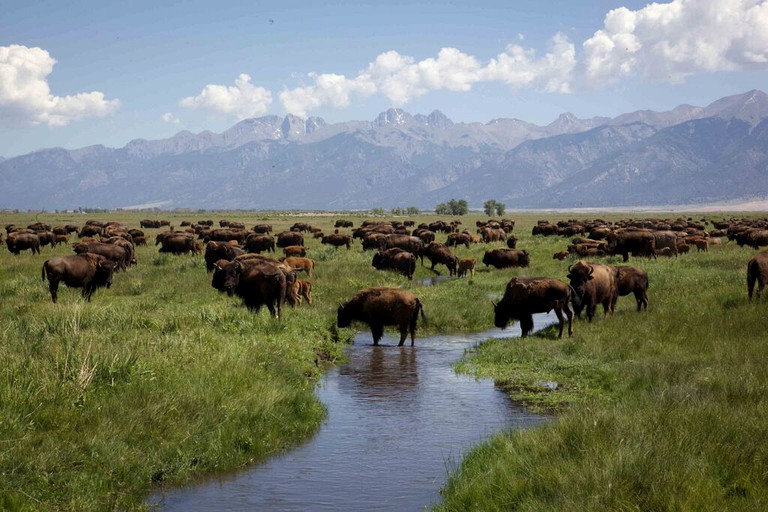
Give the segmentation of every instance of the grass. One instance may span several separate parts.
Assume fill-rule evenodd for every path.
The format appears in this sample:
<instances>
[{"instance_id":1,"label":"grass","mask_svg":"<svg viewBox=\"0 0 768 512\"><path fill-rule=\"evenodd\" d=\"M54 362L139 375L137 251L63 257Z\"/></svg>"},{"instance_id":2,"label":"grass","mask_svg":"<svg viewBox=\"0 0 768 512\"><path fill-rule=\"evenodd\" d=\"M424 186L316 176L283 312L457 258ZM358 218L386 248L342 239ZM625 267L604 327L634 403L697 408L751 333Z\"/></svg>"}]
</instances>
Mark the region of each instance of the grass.
<instances>
[{"instance_id":1,"label":"grass","mask_svg":"<svg viewBox=\"0 0 768 512\"><path fill-rule=\"evenodd\" d=\"M515 275L564 277L568 263L550 259L568 243L562 238L531 237L530 229L540 215L509 215L517 220L518 246L532 252L530 269L485 270L481 264L474 278L449 280L430 288L418 282L436 274L418 264L414 281L371 268L371 252L328 248L305 236L315 266L312 307L286 308L282 321L271 319L265 309L255 315L212 288L201 257L160 255L155 246L138 248L138 266L116 276L111 290L99 289L89 304L80 299L79 291L60 287L58 304L53 305L39 272L44 259L70 253L70 247L44 248L42 255L0 253L0 510L142 510L146 494L158 485L184 485L198 476L240 468L291 448L317 431L326 413L314 397L314 385L328 365L340 361L353 329L335 329L335 308L361 287L395 286L413 290L423 302L428 320L417 336L443 332L478 331L492 327L491 298L499 298L507 281ZM493 378L531 408L556 413L556 420L531 431L501 433L472 452L451 478L444 492L446 510L574 509L751 510L764 508L766 497L766 373L765 304L746 301L745 265L753 251L728 244L705 253L661 260L630 260L648 271L651 283L649 311L636 314L633 298L621 298L614 317L576 324L574 339L558 340L551 328L529 338L488 341L458 365L460 371ZM278 232L300 219L330 231L335 217L237 212L220 214L161 214L173 221L226 218L251 225L268 220ZM56 224L84 222L81 216L6 214L4 221L24 225L39 219ZM146 214L116 212L93 217L115 220L134 228ZM457 247L456 256L481 258L486 246ZM363 216L339 214L359 224ZM462 219L472 231L476 216Z\"/></svg>"},{"instance_id":2,"label":"grass","mask_svg":"<svg viewBox=\"0 0 768 512\"><path fill-rule=\"evenodd\" d=\"M704 253L686 255L677 259L631 260L628 264L641 266L650 273L649 312L637 313L632 297L620 298L618 312L611 318L577 322L573 340L558 340L552 329L526 339L493 340L486 343L460 363L458 370L493 378L506 384L511 396L538 410L556 412L556 420L537 430L502 432L474 450L452 476L444 490L443 510L764 510L768 504L768 446L762 441L768 433L765 417L768 410L768 349L766 303L748 302L746 291L746 263L755 251L727 244ZM535 383L553 380L561 385L552 392ZM565 278L562 269L550 275Z\"/></svg>"}]
</instances>

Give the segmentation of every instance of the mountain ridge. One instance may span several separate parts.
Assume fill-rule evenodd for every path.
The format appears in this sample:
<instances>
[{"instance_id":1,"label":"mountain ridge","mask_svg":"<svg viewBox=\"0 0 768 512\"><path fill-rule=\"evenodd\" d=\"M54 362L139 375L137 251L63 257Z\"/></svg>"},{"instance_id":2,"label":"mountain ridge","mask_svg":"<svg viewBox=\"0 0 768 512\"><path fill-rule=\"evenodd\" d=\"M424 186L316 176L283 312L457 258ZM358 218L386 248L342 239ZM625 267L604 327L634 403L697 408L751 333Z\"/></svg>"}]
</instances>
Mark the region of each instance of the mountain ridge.
<instances>
[{"instance_id":1,"label":"mountain ridge","mask_svg":"<svg viewBox=\"0 0 768 512\"><path fill-rule=\"evenodd\" d=\"M641 110L616 116L581 119L566 112L544 127L516 119L502 118L483 123L454 122L437 109L427 115L390 108L371 121L328 123L319 117L267 116L240 121L222 133L181 131L169 138L156 140L134 139L120 149L96 145L71 150L48 148L0 161L0 207L61 209L88 206L113 208L141 204L166 204L172 207L274 209L370 208L414 205L425 209L454 196L478 205L491 197L506 203L508 207L605 206L622 203L644 205L660 198L666 204L734 200L768 192L768 94L754 90L716 100L703 108L684 104L665 112Z\"/></svg>"}]
</instances>

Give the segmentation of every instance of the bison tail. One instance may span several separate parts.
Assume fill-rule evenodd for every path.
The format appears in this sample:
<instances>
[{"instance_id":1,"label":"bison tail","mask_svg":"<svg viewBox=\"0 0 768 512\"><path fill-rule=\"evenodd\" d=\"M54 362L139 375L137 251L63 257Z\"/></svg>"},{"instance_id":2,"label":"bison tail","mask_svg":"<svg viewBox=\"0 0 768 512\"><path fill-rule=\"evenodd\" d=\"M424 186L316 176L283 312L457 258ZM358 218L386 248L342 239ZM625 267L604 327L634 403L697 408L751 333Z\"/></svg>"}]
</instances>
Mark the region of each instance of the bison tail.
<instances>
[{"instance_id":1,"label":"bison tail","mask_svg":"<svg viewBox=\"0 0 768 512\"><path fill-rule=\"evenodd\" d=\"M417 307L418 307L418 311L421 317L423 325L424 326L426 327L428 325L428 321L426 316L425 315L423 310L423 306L419 299L416 299Z\"/></svg>"},{"instance_id":2,"label":"bison tail","mask_svg":"<svg viewBox=\"0 0 768 512\"><path fill-rule=\"evenodd\" d=\"M42 279L44 282L46 278L45 263L42 267L42 272L41 270L42 275Z\"/></svg>"}]
</instances>

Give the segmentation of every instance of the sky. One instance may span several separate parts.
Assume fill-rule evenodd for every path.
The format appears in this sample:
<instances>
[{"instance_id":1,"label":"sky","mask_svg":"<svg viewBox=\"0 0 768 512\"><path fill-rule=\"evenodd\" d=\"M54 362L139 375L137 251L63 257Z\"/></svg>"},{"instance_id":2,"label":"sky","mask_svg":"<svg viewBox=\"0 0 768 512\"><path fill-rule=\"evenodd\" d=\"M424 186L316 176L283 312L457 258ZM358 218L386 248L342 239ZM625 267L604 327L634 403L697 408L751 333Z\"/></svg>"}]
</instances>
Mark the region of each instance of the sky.
<instances>
[{"instance_id":1,"label":"sky","mask_svg":"<svg viewBox=\"0 0 768 512\"><path fill-rule=\"evenodd\" d=\"M643 109L665 111L681 104L704 106L719 98L756 89L768 91L768 0L676 0L651 4L641 1L602 0L344 1L143 1L124 2L0 0L0 156L7 158L49 147L79 148L96 144L120 148L133 139L162 139L184 130L222 132L243 119L268 115L318 116L331 123L352 120L371 120L391 106L416 114L439 110L456 122L486 122L499 118L515 118L545 126L567 111L581 118L616 115Z\"/></svg>"}]
</instances>

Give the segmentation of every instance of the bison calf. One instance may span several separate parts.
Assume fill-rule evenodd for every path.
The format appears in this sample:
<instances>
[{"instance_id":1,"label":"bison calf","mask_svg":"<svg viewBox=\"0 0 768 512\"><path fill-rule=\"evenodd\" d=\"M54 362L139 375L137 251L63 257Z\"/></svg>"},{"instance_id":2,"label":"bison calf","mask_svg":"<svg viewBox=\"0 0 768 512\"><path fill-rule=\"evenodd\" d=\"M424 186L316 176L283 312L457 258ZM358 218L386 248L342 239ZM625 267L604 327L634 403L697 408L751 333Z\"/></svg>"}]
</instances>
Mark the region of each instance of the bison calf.
<instances>
[{"instance_id":1,"label":"bison calf","mask_svg":"<svg viewBox=\"0 0 768 512\"><path fill-rule=\"evenodd\" d=\"M424 318L422 303L411 292L393 288L367 288L356 293L351 300L339 306L337 314L337 323L340 328L349 327L352 321L359 321L369 324L373 338L373 344L377 345L383 335L384 325L398 325L400 332L400 340L398 346L402 346L409 332L411 339L411 346L414 345L415 332L419 314Z\"/></svg>"}]
</instances>

